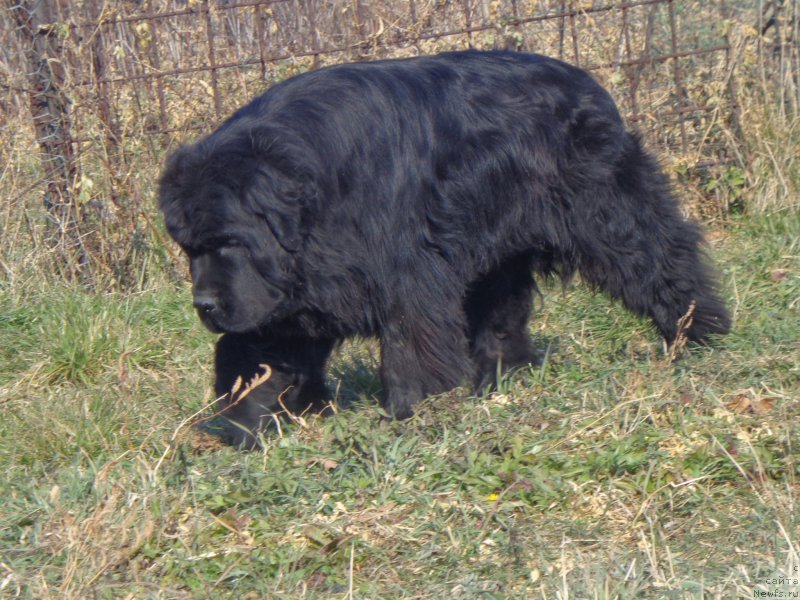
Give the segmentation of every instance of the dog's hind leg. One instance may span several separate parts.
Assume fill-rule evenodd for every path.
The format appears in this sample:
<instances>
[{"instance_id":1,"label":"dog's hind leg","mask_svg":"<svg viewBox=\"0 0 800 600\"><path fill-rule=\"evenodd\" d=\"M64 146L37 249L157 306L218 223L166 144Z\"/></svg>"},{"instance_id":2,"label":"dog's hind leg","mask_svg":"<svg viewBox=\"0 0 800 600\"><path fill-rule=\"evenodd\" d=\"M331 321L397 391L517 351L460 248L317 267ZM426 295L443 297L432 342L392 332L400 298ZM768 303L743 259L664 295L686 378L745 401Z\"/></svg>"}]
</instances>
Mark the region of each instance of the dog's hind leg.
<instances>
[{"instance_id":1,"label":"dog's hind leg","mask_svg":"<svg viewBox=\"0 0 800 600\"><path fill-rule=\"evenodd\" d=\"M469 346L474 368L473 388L476 393L481 393L489 387L496 386L499 373L522 365L539 363L541 358L533 347L527 329L534 294L539 292L532 274L531 258L527 256L518 256L508 261L473 284L465 302L468 325Z\"/></svg>"}]
</instances>

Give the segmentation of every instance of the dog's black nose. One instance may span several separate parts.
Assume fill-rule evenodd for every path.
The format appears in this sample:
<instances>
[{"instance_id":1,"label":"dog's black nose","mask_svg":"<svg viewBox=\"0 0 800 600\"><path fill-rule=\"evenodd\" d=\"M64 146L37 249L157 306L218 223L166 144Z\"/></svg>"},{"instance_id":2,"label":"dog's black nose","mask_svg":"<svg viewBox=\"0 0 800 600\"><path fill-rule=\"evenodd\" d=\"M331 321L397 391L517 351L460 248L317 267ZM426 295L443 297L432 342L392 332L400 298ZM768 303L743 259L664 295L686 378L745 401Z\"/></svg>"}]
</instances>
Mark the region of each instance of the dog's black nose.
<instances>
[{"instance_id":1,"label":"dog's black nose","mask_svg":"<svg viewBox=\"0 0 800 600\"><path fill-rule=\"evenodd\" d=\"M208 296L198 296L194 298L193 303L194 306L201 315L207 315L212 313L217 309L217 305L216 301L212 298Z\"/></svg>"}]
</instances>

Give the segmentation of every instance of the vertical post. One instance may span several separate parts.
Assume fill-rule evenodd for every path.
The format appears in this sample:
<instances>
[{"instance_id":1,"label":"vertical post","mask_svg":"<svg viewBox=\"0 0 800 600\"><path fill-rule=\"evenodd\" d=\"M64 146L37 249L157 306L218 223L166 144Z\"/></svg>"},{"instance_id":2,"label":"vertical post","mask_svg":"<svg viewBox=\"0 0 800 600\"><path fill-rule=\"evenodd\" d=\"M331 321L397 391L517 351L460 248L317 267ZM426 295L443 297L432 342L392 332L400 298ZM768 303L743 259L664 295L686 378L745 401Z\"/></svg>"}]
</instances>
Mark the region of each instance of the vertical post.
<instances>
[{"instance_id":1,"label":"vertical post","mask_svg":"<svg viewBox=\"0 0 800 600\"><path fill-rule=\"evenodd\" d=\"M668 0L668 6L670 29L671 51L673 58L674 81L678 98L678 113L681 141L682 151L685 156L688 150L686 130L683 116L680 110L685 106L686 94L683 85L681 68L680 67L680 59L678 54L677 31L674 0Z\"/></svg>"},{"instance_id":2,"label":"vertical post","mask_svg":"<svg viewBox=\"0 0 800 600\"><path fill-rule=\"evenodd\" d=\"M735 59L733 55L733 49L731 46L731 41L727 31L724 32L723 37L726 49L725 51L726 69L728 76L728 94L730 98L731 108L731 124L733 129L734 135L737 139L742 140L743 136L740 117L740 108L738 102L738 92L736 79L733 62ZM720 0L720 12L723 20L727 20L730 16L727 5L726 0Z\"/></svg>"},{"instance_id":3,"label":"vertical post","mask_svg":"<svg viewBox=\"0 0 800 600\"><path fill-rule=\"evenodd\" d=\"M216 50L213 26L213 17L212 13L211 0L204 0L204 6L206 31L208 51L208 58L212 82L212 89L216 119L220 119L222 114L221 100L218 87L218 78L216 64Z\"/></svg>"},{"instance_id":4,"label":"vertical post","mask_svg":"<svg viewBox=\"0 0 800 600\"><path fill-rule=\"evenodd\" d=\"M470 0L463 0L465 19L465 28L467 31L467 35L469 43L469 47L472 48L473 44L473 37L471 29L472 27L472 16L471 11Z\"/></svg>"},{"instance_id":5,"label":"vertical post","mask_svg":"<svg viewBox=\"0 0 800 600\"><path fill-rule=\"evenodd\" d=\"M261 72L261 78L264 83L267 79L266 44L266 38L264 24L264 15L261 4L257 4L255 7L255 12L254 16L255 20L255 28L257 39Z\"/></svg>"},{"instance_id":6,"label":"vertical post","mask_svg":"<svg viewBox=\"0 0 800 600\"><path fill-rule=\"evenodd\" d=\"M630 88L630 94L631 112L633 120L637 121L639 117L637 94L639 81L638 72L636 68L632 66L627 66L625 70L627 74ZM628 7L622 8L623 31L626 60L632 60L632 54L628 16Z\"/></svg>"},{"instance_id":7,"label":"vertical post","mask_svg":"<svg viewBox=\"0 0 800 600\"><path fill-rule=\"evenodd\" d=\"M653 89L652 83L653 67L652 59L653 53L652 49L654 32L657 12L659 9L659 4L653 4L647 14L643 55L647 59L646 66L642 65L637 72L637 82L641 81L643 74L646 79L644 89L648 97L648 102L652 107L653 103L653 99L652 95Z\"/></svg>"},{"instance_id":8,"label":"vertical post","mask_svg":"<svg viewBox=\"0 0 800 600\"><path fill-rule=\"evenodd\" d=\"M356 47L358 50L358 55L361 56L363 49L367 47L365 17L363 5L361 0L353 0L354 17L358 41Z\"/></svg>"},{"instance_id":9,"label":"vertical post","mask_svg":"<svg viewBox=\"0 0 800 600\"><path fill-rule=\"evenodd\" d=\"M319 55L320 49L319 39L316 22L316 12L313 5L313 0L305 0L305 9L308 20L311 39L311 46L313 54L313 68L315 69L319 67L320 61Z\"/></svg>"},{"instance_id":10,"label":"vertical post","mask_svg":"<svg viewBox=\"0 0 800 600\"><path fill-rule=\"evenodd\" d=\"M73 193L73 186L77 171L77 166L71 131L71 102L64 88L66 71L63 61L63 45L64 31L58 24L66 22L66 0L19 1L11 10L19 34L25 46L25 61L28 69L29 103L47 186L43 200L48 218L47 234L48 242L59 252L61 260L55 264L63 275L69 278L76 276L89 261L82 244L79 226L79 210Z\"/></svg>"},{"instance_id":11,"label":"vertical post","mask_svg":"<svg viewBox=\"0 0 800 600\"><path fill-rule=\"evenodd\" d=\"M92 0L88 6L94 29L90 48L92 63L92 70L97 96L100 119L105 130L106 146L107 153L116 155L120 140L117 124L112 111L109 90L111 85L106 79L107 75L106 52L104 40L105 20L101 3L97 0Z\"/></svg>"},{"instance_id":12,"label":"vertical post","mask_svg":"<svg viewBox=\"0 0 800 600\"><path fill-rule=\"evenodd\" d=\"M511 4L512 10L512 21L513 25L509 28L513 33L509 33L507 29L505 45L507 49L522 50L524 45L524 43L521 35L520 20L520 16L518 4L518 0L512 0Z\"/></svg>"},{"instance_id":13,"label":"vertical post","mask_svg":"<svg viewBox=\"0 0 800 600\"><path fill-rule=\"evenodd\" d=\"M93 23L93 31L90 49L92 68L92 73L95 85L99 117L104 130L104 139L105 165L109 179L108 190L110 199L115 205L120 206L119 181L120 164L122 159L121 136L116 117L112 109L112 103L110 97L110 89L111 85L107 80L106 50L104 41L105 19L102 2L98 0L92 0L88 4L89 13Z\"/></svg>"},{"instance_id":14,"label":"vertical post","mask_svg":"<svg viewBox=\"0 0 800 600\"><path fill-rule=\"evenodd\" d=\"M580 66L580 58L578 42L578 37L576 21L577 11L573 0L570 4L569 16L572 40L574 59L575 66Z\"/></svg>"},{"instance_id":15,"label":"vertical post","mask_svg":"<svg viewBox=\"0 0 800 600\"><path fill-rule=\"evenodd\" d=\"M163 81L161 76L160 57L158 49L159 43L159 38L156 26L156 21L151 21L151 39L148 50L148 59L154 75L157 97L159 106L160 124L165 136L168 129L168 123L166 103ZM153 0L148 0L148 12L154 15L154 5Z\"/></svg>"}]
</instances>

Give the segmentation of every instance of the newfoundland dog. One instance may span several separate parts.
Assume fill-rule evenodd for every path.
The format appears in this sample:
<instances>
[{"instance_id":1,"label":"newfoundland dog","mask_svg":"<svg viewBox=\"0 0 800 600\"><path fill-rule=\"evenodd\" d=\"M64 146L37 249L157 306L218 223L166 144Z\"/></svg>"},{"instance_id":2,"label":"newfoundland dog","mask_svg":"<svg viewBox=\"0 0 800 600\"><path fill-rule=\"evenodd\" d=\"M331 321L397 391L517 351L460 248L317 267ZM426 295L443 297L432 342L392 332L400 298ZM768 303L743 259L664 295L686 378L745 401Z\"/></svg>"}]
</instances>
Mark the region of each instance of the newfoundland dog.
<instances>
[{"instance_id":1,"label":"newfoundland dog","mask_svg":"<svg viewBox=\"0 0 800 600\"><path fill-rule=\"evenodd\" d=\"M299 75L276 85L238 111L207 137L177 150L168 160L160 181L160 204L168 231L189 257L195 309L209 330L228 333L218 348L218 389L224 389L238 370L244 375L261 360L287 365L271 390L296 377L295 409L325 393L321 380L327 356L336 341L354 335L378 337L381 347L380 373L385 411L398 418L408 418L421 398L451 389L470 377L478 391L494 382L498 372L537 359L526 331L537 277L556 275L566 280L577 272L585 282L651 320L669 342L680 334L698 342L728 331L730 321L705 256L700 227L685 219L656 161L625 128L611 96L586 72L557 60L524 53L466 51L416 58L334 66ZM255 433L278 407L277 392L249 396L230 411L245 429Z\"/></svg>"}]
</instances>

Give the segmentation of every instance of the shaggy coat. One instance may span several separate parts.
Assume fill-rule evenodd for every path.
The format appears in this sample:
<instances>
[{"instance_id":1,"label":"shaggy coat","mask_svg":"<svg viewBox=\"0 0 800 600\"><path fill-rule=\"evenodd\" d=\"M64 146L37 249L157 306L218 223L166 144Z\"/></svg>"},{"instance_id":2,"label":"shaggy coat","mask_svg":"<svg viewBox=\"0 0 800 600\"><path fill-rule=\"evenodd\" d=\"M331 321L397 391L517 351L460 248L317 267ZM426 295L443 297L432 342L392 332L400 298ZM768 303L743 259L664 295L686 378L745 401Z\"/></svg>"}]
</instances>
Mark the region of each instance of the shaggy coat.
<instances>
[{"instance_id":1,"label":"shaggy coat","mask_svg":"<svg viewBox=\"0 0 800 600\"><path fill-rule=\"evenodd\" d=\"M395 417L408 417L419 399L458 386L469 376L479 390L494 381L500 364L506 368L536 360L526 332L536 277L554 274L566 279L578 272L586 283L618 300L635 313L649 318L669 342L676 338L679 319L691 309L692 319L684 334L698 342L729 329L729 319L704 255L701 229L684 217L656 161L625 128L611 96L584 71L556 60L532 54L468 51L419 58L341 65L310 72L277 84L230 117L215 132L170 156L160 182L160 202L168 231L190 257L195 306L206 325L214 331L255 334L317 348L316 361L337 340L355 335L376 336L380 342L384 408ZM258 429L259 419L250 417L244 425Z\"/></svg>"}]
</instances>

